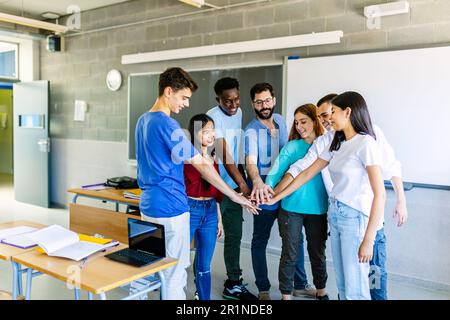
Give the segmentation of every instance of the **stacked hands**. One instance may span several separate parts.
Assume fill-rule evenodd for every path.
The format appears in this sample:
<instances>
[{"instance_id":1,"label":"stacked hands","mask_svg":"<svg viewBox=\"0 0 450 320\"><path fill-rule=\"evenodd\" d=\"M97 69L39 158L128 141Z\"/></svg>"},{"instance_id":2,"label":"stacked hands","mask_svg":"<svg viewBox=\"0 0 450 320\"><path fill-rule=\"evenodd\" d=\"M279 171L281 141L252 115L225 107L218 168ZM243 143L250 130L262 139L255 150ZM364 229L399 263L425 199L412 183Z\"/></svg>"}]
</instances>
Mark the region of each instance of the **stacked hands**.
<instances>
[{"instance_id":1,"label":"stacked hands","mask_svg":"<svg viewBox=\"0 0 450 320\"><path fill-rule=\"evenodd\" d=\"M259 205L263 204L264 205L271 205L277 202L279 200L275 200L275 193L271 187L263 183L258 185L255 185L252 191L248 190L247 194L241 193L236 193L234 199L230 199L232 200L240 205L252 213L258 215L260 210Z\"/></svg>"}]
</instances>

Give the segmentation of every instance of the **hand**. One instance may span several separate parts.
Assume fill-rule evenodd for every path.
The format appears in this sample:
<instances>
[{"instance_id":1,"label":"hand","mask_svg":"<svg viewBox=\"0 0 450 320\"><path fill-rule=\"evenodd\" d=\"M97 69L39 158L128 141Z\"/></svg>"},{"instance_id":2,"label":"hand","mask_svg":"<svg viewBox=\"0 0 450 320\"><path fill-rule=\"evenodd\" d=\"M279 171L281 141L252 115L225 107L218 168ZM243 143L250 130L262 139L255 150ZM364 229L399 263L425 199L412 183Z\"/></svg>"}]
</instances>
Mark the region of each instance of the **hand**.
<instances>
[{"instance_id":1,"label":"hand","mask_svg":"<svg viewBox=\"0 0 450 320\"><path fill-rule=\"evenodd\" d=\"M270 199L263 202L264 205L272 205L276 204L279 200L277 196L274 193L274 196L270 198Z\"/></svg>"},{"instance_id":2,"label":"hand","mask_svg":"<svg viewBox=\"0 0 450 320\"><path fill-rule=\"evenodd\" d=\"M253 185L253 189L250 196L251 199L255 199L258 205L265 202L270 200L274 194L275 194L273 190L270 186L265 184L261 181L259 182L258 182Z\"/></svg>"},{"instance_id":3,"label":"hand","mask_svg":"<svg viewBox=\"0 0 450 320\"><path fill-rule=\"evenodd\" d=\"M262 210L257 205L251 202L252 201L248 199L241 194L243 193L238 194L236 192L234 196L231 200L236 203L241 205L241 206L249 211L254 214L257 215L259 214L258 210Z\"/></svg>"},{"instance_id":4,"label":"hand","mask_svg":"<svg viewBox=\"0 0 450 320\"><path fill-rule=\"evenodd\" d=\"M397 226L399 227L403 225L407 221L408 217L408 213L406 205L406 202L401 200L396 201L396 205L393 213L393 217L394 219L397 218Z\"/></svg>"},{"instance_id":5,"label":"hand","mask_svg":"<svg viewBox=\"0 0 450 320\"><path fill-rule=\"evenodd\" d=\"M217 239L223 238L222 237L224 232L223 229L223 225L221 221L218 222L217 235Z\"/></svg>"},{"instance_id":6,"label":"hand","mask_svg":"<svg viewBox=\"0 0 450 320\"><path fill-rule=\"evenodd\" d=\"M361 263L369 263L372 258L373 252L373 241L371 241L363 240L359 248L358 255L360 264Z\"/></svg>"},{"instance_id":7,"label":"hand","mask_svg":"<svg viewBox=\"0 0 450 320\"><path fill-rule=\"evenodd\" d=\"M251 192L251 191L247 184L245 183L243 183L239 185L240 192L245 196L250 196Z\"/></svg>"}]
</instances>

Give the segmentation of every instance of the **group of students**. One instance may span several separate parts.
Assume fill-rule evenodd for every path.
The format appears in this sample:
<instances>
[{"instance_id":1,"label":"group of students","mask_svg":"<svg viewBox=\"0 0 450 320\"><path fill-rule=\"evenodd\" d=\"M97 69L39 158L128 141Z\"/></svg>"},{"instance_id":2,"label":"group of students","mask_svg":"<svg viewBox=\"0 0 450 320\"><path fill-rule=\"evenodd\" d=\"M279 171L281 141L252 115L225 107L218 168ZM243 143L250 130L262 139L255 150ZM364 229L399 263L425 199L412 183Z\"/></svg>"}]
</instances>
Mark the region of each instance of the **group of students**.
<instances>
[{"instance_id":1,"label":"group of students","mask_svg":"<svg viewBox=\"0 0 450 320\"><path fill-rule=\"evenodd\" d=\"M219 79L214 86L217 104L205 114L199 114L192 117L189 124L189 138L172 115L189 106L189 99L198 87L189 74L180 68L169 68L160 75L158 97L151 109L139 118L136 128L136 155L138 166L137 179L142 192L140 207L142 219L165 225L167 256L178 259L178 264L164 271L168 299L186 299L187 268L190 264L190 243L195 242L194 275L198 298L205 301L211 299L211 263L217 238L224 236L224 258L227 274L223 294L226 299L244 300L271 299L266 252L273 224L277 219L282 243L282 249L279 267L279 286L283 299L288 300L294 295L325 300L329 299L326 289L327 275L325 250L327 237L330 236L339 299L387 299L386 242L383 225L385 194L383 179L391 179L396 195L395 215L400 227L407 219L400 164L395 158L393 150L378 127L372 125L366 103L361 95L355 92L327 95L318 102L317 107L313 104L300 105L294 112L294 123L289 133L285 122L281 115L273 113L276 102L274 90L269 83L256 83L250 91L251 101L255 116L242 133L242 110L240 106L239 81L228 77ZM240 250L243 222L243 208L253 214L253 234L251 246L252 264L259 295L250 293L243 282L240 264ZM308 284L304 266L303 227L305 232L315 288Z\"/></svg>"}]
</instances>

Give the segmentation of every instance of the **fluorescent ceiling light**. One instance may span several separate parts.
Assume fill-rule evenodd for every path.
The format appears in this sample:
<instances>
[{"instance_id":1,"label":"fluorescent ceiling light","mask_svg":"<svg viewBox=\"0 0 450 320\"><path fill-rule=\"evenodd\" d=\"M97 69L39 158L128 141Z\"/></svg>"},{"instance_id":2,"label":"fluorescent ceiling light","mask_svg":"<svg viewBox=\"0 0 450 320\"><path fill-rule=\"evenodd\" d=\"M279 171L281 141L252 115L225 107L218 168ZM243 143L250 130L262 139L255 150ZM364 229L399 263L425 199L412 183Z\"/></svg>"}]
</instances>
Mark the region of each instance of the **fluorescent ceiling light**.
<instances>
[{"instance_id":1,"label":"fluorescent ceiling light","mask_svg":"<svg viewBox=\"0 0 450 320\"><path fill-rule=\"evenodd\" d=\"M200 8L204 5L205 5L205 1L203 0L178 0L181 2L191 5L195 7Z\"/></svg>"},{"instance_id":2,"label":"fluorescent ceiling light","mask_svg":"<svg viewBox=\"0 0 450 320\"><path fill-rule=\"evenodd\" d=\"M60 17L60 15L56 13L52 12L45 12L41 14L42 17L48 19L59 19Z\"/></svg>"},{"instance_id":3,"label":"fluorescent ceiling light","mask_svg":"<svg viewBox=\"0 0 450 320\"><path fill-rule=\"evenodd\" d=\"M408 13L410 8L408 1L398 1L377 5L368 6L364 8L364 14L367 18L371 19L386 16L401 14Z\"/></svg>"},{"instance_id":4,"label":"fluorescent ceiling light","mask_svg":"<svg viewBox=\"0 0 450 320\"><path fill-rule=\"evenodd\" d=\"M319 45L336 43L340 43L341 37L343 37L343 31L333 31L329 32L325 32L274 38L239 42L188 48L134 54L122 56L122 64L129 64L171 60L192 58L209 56L230 54L261 51Z\"/></svg>"},{"instance_id":5,"label":"fluorescent ceiling light","mask_svg":"<svg viewBox=\"0 0 450 320\"><path fill-rule=\"evenodd\" d=\"M52 31L56 33L65 33L70 29L66 26L60 25L55 24L34 19L27 18L19 16L12 15L0 12L0 21L3 21L15 24L22 25L30 27Z\"/></svg>"}]
</instances>

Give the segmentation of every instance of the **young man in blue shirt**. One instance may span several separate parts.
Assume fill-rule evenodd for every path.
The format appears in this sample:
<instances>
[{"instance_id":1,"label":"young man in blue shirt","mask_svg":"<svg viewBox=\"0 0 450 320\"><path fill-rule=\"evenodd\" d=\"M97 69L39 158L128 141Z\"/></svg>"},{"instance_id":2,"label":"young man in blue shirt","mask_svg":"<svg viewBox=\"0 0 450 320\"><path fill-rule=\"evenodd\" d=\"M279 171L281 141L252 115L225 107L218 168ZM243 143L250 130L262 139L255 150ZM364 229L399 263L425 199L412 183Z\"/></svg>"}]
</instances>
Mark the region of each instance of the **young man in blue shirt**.
<instances>
[{"instance_id":1,"label":"young man in blue shirt","mask_svg":"<svg viewBox=\"0 0 450 320\"><path fill-rule=\"evenodd\" d=\"M256 208L250 201L233 191L220 177L212 165L200 155L185 135L178 122L170 117L171 113L178 113L189 105L189 99L193 92L197 89L197 85L187 72L180 68L169 68L160 75L158 99L149 111L142 115L138 120L135 133L138 184L142 190L140 209L143 220L159 223L165 226L166 250L166 255L179 260L176 265L163 271L166 281L167 299L176 300L184 300L186 296L184 291L187 281L187 274L185 269L190 265L190 253L189 210L183 175L183 161L191 163L202 175L209 182L229 197L233 201L248 208L252 213L257 213Z\"/></svg>"},{"instance_id":2,"label":"young man in blue shirt","mask_svg":"<svg viewBox=\"0 0 450 320\"><path fill-rule=\"evenodd\" d=\"M239 82L235 78L226 77L218 80L214 87L218 104L206 113L215 121L216 143L216 149L217 155L220 161L219 168L221 176L228 185L236 191L242 193L246 196L250 196L250 190L247 185L241 164L243 159L241 159L240 154L242 123L242 111L240 107L240 103ZM242 273L240 266L240 247L242 235L243 215L242 208L231 201L228 197L224 196L220 205L221 209L224 232L224 257L228 280L225 281L223 295L224 299L243 300L257 300L256 296L250 293L245 286L241 277Z\"/></svg>"}]
</instances>

